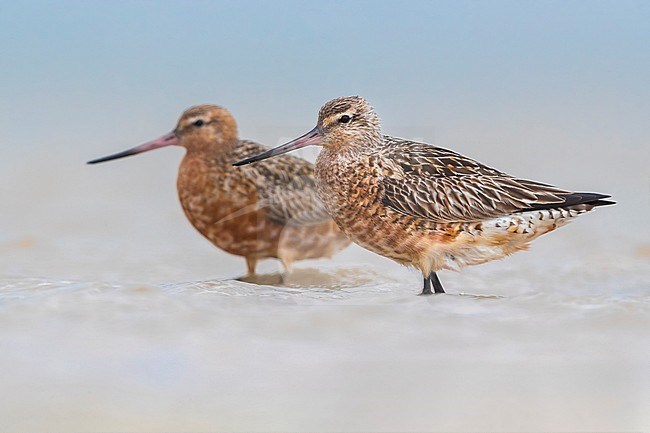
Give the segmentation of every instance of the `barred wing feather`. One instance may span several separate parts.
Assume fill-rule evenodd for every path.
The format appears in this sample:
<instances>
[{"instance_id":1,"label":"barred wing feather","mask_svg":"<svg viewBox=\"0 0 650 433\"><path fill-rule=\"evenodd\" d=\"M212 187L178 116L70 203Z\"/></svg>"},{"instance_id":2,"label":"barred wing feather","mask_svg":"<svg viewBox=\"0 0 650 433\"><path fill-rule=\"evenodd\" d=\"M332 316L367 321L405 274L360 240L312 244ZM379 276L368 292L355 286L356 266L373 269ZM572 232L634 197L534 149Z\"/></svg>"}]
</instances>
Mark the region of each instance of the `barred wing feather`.
<instances>
[{"instance_id":1,"label":"barred wing feather","mask_svg":"<svg viewBox=\"0 0 650 433\"><path fill-rule=\"evenodd\" d=\"M391 138L387 137L387 146L379 162L385 174L381 182L383 189L382 203L401 213L443 223L481 221L533 208L544 207L555 204L562 205L571 193L546 184L522 179L518 179L449 150L425 144Z\"/></svg>"},{"instance_id":2,"label":"barred wing feather","mask_svg":"<svg viewBox=\"0 0 650 433\"><path fill-rule=\"evenodd\" d=\"M313 165L302 159L288 155L283 156L245 167L245 171L257 185L257 189L259 196L258 206L265 208L269 217L278 223L294 225L309 225L318 224L326 221L330 218L320 200L316 197ZM266 151L266 148L256 143L247 141L240 146L238 154L233 160L242 159Z\"/></svg>"}]
</instances>

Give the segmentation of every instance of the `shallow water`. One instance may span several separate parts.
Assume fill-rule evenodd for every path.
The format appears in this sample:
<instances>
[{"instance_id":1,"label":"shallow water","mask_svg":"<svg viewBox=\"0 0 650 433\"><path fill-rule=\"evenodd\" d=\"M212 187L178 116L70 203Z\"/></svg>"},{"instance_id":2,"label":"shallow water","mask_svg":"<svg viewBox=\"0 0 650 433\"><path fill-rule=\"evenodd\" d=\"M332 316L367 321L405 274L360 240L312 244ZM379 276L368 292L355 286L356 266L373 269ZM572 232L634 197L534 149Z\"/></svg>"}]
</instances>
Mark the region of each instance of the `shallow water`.
<instances>
[{"instance_id":1,"label":"shallow water","mask_svg":"<svg viewBox=\"0 0 650 433\"><path fill-rule=\"evenodd\" d=\"M536 242L531 250L502 261L440 276L449 295L422 297L418 274L353 246L331 261L304 261L279 285L276 261L262 262L263 285L235 280L246 270L242 259L218 251L193 231L182 215L174 193L171 154L137 160L147 178L133 185L133 166L125 164L91 172L76 168L68 174L52 173L49 164L36 165L37 177L16 169L0 221L7 229L0 239L0 417L3 431L350 431L637 431L650 428L650 264L650 253L645 233L593 236L620 211L616 207L601 209ZM42 182L43 178L57 178L57 186ZM148 179L167 183L152 186Z\"/></svg>"},{"instance_id":2,"label":"shallow water","mask_svg":"<svg viewBox=\"0 0 650 433\"><path fill-rule=\"evenodd\" d=\"M619 270L588 274L590 263L574 263L546 278L543 269L503 269L496 275L487 268L447 278L448 286L471 287L471 293L501 297L474 297L449 288L451 295L416 297L419 281L412 273L398 268L388 276L379 268L336 263L317 268L299 268L282 286L256 285L228 279L175 283L67 281L20 277L0 279L0 387L2 394L0 414L5 430L159 431L164 430L260 430L383 431L552 430L633 431L648 425L647 403L650 398L648 335L650 316L648 267L644 261L629 260ZM582 274L581 282L573 281L575 273Z\"/></svg>"}]
</instances>

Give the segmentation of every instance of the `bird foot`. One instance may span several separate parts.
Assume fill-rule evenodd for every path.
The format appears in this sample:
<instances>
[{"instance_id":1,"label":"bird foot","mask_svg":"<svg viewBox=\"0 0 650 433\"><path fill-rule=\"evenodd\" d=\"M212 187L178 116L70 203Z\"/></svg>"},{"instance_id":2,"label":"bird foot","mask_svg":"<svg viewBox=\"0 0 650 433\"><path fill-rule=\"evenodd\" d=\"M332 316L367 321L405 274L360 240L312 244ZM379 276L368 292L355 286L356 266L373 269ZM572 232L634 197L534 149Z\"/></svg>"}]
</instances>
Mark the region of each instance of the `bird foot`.
<instances>
[{"instance_id":1,"label":"bird foot","mask_svg":"<svg viewBox=\"0 0 650 433\"><path fill-rule=\"evenodd\" d=\"M235 279L239 281L252 284L263 285L282 285L285 281L285 277L281 274L248 274Z\"/></svg>"}]
</instances>

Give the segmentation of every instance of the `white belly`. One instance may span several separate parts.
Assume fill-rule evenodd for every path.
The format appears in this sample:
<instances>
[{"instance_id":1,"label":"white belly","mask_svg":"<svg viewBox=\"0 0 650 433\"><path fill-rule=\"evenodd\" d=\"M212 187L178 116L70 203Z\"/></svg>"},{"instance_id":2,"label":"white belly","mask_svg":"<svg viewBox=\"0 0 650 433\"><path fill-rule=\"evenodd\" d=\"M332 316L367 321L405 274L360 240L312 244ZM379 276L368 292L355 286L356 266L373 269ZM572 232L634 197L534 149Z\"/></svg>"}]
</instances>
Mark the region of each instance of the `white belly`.
<instances>
[{"instance_id":1,"label":"white belly","mask_svg":"<svg viewBox=\"0 0 650 433\"><path fill-rule=\"evenodd\" d=\"M423 258L425 267L429 267L433 270L445 269L458 270L463 267L480 264L493 260L500 259L519 251L527 249L530 242L538 237L570 222L579 215L587 210L559 209L551 209L519 213L484 221L479 225L468 225L467 230L462 231L452 243L432 245Z\"/></svg>"}]
</instances>

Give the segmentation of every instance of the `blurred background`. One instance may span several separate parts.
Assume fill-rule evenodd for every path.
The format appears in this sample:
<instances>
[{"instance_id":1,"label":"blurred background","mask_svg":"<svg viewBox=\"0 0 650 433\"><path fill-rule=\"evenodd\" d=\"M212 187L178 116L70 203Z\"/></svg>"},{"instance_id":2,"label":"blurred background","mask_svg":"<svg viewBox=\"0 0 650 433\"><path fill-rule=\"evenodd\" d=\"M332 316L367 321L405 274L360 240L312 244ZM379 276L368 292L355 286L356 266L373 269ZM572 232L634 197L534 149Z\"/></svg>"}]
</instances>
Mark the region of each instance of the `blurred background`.
<instances>
[{"instance_id":1,"label":"blurred background","mask_svg":"<svg viewBox=\"0 0 650 433\"><path fill-rule=\"evenodd\" d=\"M0 313L0 421L6 431L43 429L112 430L346 430L465 431L469 430L628 431L649 428L648 296L650 288L650 126L650 3L643 1L450 2L132 1L5 1L0 4ZM448 290L499 294L503 300L477 301L455 296L418 299L419 274L353 246L333 260L301 264L291 287L260 287L225 281L245 273L244 261L216 249L186 222L176 196L175 177L183 149L169 148L98 166L85 166L85 161L137 145L172 130L181 112L194 104L213 103L227 107L238 121L240 136L273 146L313 128L321 104L334 97L357 94L366 98L380 115L385 133L444 146L509 173L575 190L608 193L617 201L536 242L529 253L441 277ZM279 264L268 260L259 270L277 273ZM313 161L318 150L308 148L300 155Z\"/></svg>"}]
</instances>

